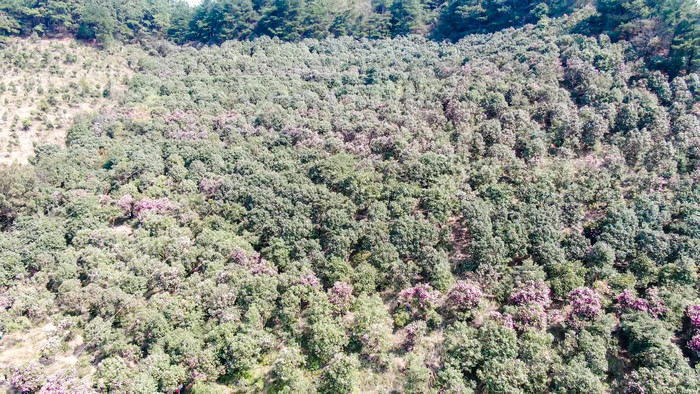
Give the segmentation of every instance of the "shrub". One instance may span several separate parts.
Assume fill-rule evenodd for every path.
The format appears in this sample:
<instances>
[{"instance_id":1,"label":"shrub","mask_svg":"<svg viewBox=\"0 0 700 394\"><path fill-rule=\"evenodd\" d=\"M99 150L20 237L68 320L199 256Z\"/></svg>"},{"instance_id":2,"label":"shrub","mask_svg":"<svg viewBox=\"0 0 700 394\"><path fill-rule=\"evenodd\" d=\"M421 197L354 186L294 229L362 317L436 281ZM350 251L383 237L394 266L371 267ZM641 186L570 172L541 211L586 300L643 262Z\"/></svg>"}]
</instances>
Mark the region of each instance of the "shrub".
<instances>
[{"instance_id":1,"label":"shrub","mask_svg":"<svg viewBox=\"0 0 700 394\"><path fill-rule=\"evenodd\" d=\"M46 382L46 376L42 367L38 364L34 362L30 362L21 366L12 368L11 373L10 383L12 387L21 392L26 392L30 393L38 391Z\"/></svg>"},{"instance_id":2,"label":"shrub","mask_svg":"<svg viewBox=\"0 0 700 394\"><path fill-rule=\"evenodd\" d=\"M328 290L328 294L329 300L340 312L346 311L349 307L351 303L353 290L352 286L344 282L335 282L332 288Z\"/></svg>"},{"instance_id":3,"label":"shrub","mask_svg":"<svg viewBox=\"0 0 700 394\"><path fill-rule=\"evenodd\" d=\"M445 307L458 318L463 319L471 317L472 310L480 306L483 294L479 286L473 283L464 281L457 281L448 292Z\"/></svg>"},{"instance_id":4,"label":"shrub","mask_svg":"<svg viewBox=\"0 0 700 394\"><path fill-rule=\"evenodd\" d=\"M580 327L584 326L601 315L603 313L601 301L601 297L595 290L585 287L574 289L569 295L569 300L570 310L567 318L567 322L574 327Z\"/></svg>"},{"instance_id":5,"label":"shrub","mask_svg":"<svg viewBox=\"0 0 700 394\"><path fill-rule=\"evenodd\" d=\"M359 375L359 362L355 356L338 353L331 358L328 364L323 370L321 380L320 391L323 393L354 393L358 391Z\"/></svg>"}]
</instances>

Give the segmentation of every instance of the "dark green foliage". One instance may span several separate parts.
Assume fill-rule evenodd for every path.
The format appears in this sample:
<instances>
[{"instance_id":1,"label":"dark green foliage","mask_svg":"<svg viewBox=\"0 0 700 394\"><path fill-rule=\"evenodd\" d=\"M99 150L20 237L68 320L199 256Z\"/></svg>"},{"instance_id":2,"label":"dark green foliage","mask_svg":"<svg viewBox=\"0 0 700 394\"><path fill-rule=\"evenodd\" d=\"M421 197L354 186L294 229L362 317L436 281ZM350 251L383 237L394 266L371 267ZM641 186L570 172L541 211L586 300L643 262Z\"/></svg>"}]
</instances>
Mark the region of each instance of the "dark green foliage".
<instances>
[{"instance_id":1,"label":"dark green foliage","mask_svg":"<svg viewBox=\"0 0 700 394\"><path fill-rule=\"evenodd\" d=\"M694 0L633 1L629 0L573 1L565 0L546 1L540 0L515 1L497 0L451 0L441 4L431 0L404 0L364 3L358 1L320 0L206 0L192 9L182 0L133 1L117 0L1 0L0 5L0 33L5 35L37 33L41 35L73 35L79 38L104 42L138 39L146 35L166 36L179 43L192 40L208 43L219 43L233 39L250 39L265 35L291 41L332 36L350 36L375 38L420 33L438 39L458 40L469 34L496 32L507 28L533 24L548 25L551 18L574 12L582 15L573 31L596 35L603 33L615 40L625 40L631 43L637 56L643 56L651 68L661 69L673 75L699 70L700 60L698 53L700 8ZM593 135L589 135L588 144L593 142Z\"/></svg>"}]
</instances>

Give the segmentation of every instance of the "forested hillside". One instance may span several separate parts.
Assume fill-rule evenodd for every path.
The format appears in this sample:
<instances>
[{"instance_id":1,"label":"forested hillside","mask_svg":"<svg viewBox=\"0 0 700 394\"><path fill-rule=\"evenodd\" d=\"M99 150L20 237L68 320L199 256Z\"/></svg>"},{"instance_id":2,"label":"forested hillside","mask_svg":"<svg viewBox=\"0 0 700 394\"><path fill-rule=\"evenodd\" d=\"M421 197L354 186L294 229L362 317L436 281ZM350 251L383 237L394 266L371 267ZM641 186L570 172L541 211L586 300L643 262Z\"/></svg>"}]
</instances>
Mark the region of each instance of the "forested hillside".
<instances>
[{"instance_id":1,"label":"forested hillside","mask_svg":"<svg viewBox=\"0 0 700 394\"><path fill-rule=\"evenodd\" d=\"M661 18L654 7L639 19L611 21L586 12L552 19L526 9L512 13L508 22L492 2L458 5L459 15L495 23L478 28L470 22L448 35L437 22L426 34L378 38L308 38L302 33L290 42L267 36L212 45L176 45L170 33L177 25L175 16L160 27L114 23L115 37L159 33L162 39L143 38L138 46L112 42L112 51L123 58L125 91L100 98L110 103L74 118L64 144L37 144L29 165L0 165L0 363L7 387L21 392L214 393L238 392L323 393L696 393L700 383L700 304L698 274L700 250L700 76L692 70L697 59L673 54L694 53L695 45L672 38L660 47L630 26ZM24 38L4 39L6 59L28 50ZM7 11L4 19L26 33L40 25ZM45 56L45 67L66 67L59 47L56 56ZM218 3L206 2L194 10L194 22ZM66 32L80 31L83 22L73 19ZM43 66L13 60L13 69ZM680 27L691 14L675 12ZM430 34L443 34L459 41L435 40ZM433 15L438 22L452 5ZM56 27L41 21L46 35ZM621 36L597 33L611 28Z\"/></svg>"},{"instance_id":2,"label":"forested hillside","mask_svg":"<svg viewBox=\"0 0 700 394\"><path fill-rule=\"evenodd\" d=\"M605 33L615 41L622 39L631 43L638 56L644 58L651 68L665 70L673 75L696 71L700 68L700 10L697 0L451 0L441 2L434 0L206 0L191 9L184 0L0 0L0 35L72 36L86 40L97 40L104 44L115 40L132 41L155 35L180 43L189 42L218 43L233 39L250 39L262 36L277 37L286 41L297 41L302 39L346 36L374 38L393 37L411 34L421 34L435 40L457 40L469 34L494 32L507 28L533 24L548 25L552 18L579 11L587 16L579 25L571 27L570 32L592 35Z\"/></svg>"}]
</instances>

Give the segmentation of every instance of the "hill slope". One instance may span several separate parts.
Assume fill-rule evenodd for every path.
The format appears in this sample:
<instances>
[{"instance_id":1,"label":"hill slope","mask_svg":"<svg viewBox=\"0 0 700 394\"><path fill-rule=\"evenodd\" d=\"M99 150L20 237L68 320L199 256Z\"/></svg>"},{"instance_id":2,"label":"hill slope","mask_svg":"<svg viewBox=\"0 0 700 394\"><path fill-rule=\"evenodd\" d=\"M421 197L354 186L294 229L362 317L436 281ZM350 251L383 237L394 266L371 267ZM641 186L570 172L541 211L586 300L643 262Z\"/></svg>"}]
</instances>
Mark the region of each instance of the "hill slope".
<instances>
[{"instance_id":1,"label":"hill slope","mask_svg":"<svg viewBox=\"0 0 700 394\"><path fill-rule=\"evenodd\" d=\"M673 78L647 69L627 43L567 34L558 23L472 36L454 44L432 42L418 36L370 41L346 38L283 43L267 38L198 49L157 42L124 54L136 71L119 103L77 121L67 133L66 146L39 145L31 166L0 170L0 239L2 330L15 333L52 322L82 340L96 370L91 388L123 392L220 392L225 388L239 392L557 392L652 391L664 385L671 392L692 392L697 385L700 316L696 257L700 255L698 209L699 77L695 74ZM10 367L14 386L45 387L40 364ZM58 349L38 356L45 365L66 350L61 333Z\"/></svg>"},{"instance_id":2,"label":"hill slope","mask_svg":"<svg viewBox=\"0 0 700 394\"><path fill-rule=\"evenodd\" d=\"M0 49L1 66L0 99L2 106L0 117L0 163L25 162L33 152L33 144L63 144L66 133L76 115L98 110L111 102L108 96L117 95L124 90L124 83L132 73L118 47L110 51L101 51L71 40L37 40L9 39Z\"/></svg>"}]
</instances>

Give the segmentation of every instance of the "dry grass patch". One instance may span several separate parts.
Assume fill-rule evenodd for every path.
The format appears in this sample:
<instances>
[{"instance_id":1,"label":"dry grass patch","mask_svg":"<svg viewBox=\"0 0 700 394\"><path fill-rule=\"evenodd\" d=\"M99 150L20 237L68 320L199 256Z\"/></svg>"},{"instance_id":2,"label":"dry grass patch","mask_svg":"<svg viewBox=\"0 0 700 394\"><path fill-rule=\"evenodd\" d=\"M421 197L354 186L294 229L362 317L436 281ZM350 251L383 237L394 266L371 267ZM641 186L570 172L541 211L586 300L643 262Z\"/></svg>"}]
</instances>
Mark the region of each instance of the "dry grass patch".
<instances>
[{"instance_id":1,"label":"dry grass patch","mask_svg":"<svg viewBox=\"0 0 700 394\"><path fill-rule=\"evenodd\" d=\"M35 40L14 38L8 40L4 47L0 47L0 144L0 164L8 164L13 162L26 163L33 153L34 144L64 144L66 132L77 114L96 111L117 102L113 99L126 89L126 83L133 73L128 66L124 52L128 49L118 46L105 51L69 39Z\"/></svg>"}]
</instances>

